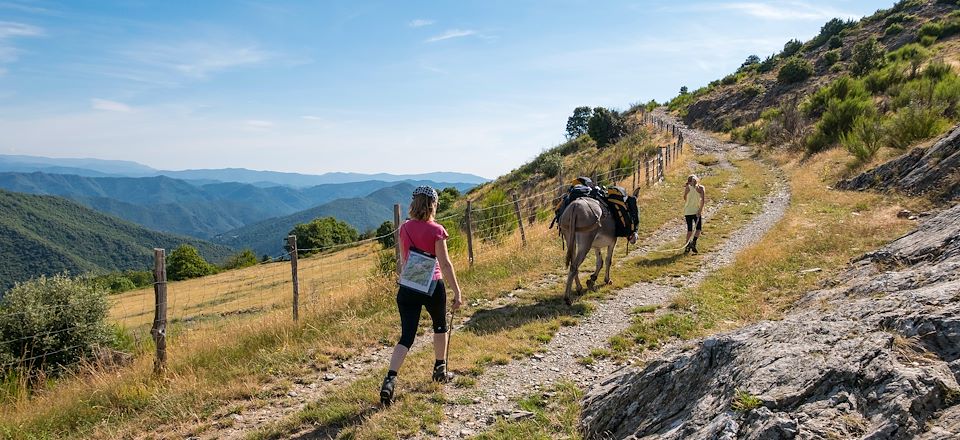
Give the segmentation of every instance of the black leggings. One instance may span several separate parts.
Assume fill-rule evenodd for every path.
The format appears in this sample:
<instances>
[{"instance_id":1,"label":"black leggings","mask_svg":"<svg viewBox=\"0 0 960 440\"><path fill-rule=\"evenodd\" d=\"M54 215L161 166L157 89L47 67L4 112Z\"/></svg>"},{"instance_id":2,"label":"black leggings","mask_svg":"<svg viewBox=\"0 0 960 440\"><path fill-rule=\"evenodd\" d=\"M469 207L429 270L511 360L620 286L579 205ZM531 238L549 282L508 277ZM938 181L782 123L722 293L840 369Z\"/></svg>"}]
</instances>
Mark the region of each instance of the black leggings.
<instances>
[{"instance_id":1,"label":"black leggings","mask_svg":"<svg viewBox=\"0 0 960 440\"><path fill-rule=\"evenodd\" d=\"M425 307L432 320L434 333L442 334L447 332L446 313L446 297L444 284L442 280L438 280L433 295L429 296L416 292L401 285L397 295L397 302L401 320L401 336L398 344L410 348L414 341L419 323L421 307Z\"/></svg>"},{"instance_id":2,"label":"black leggings","mask_svg":"<svg viewBox=\"0 0 960 440\"><path fill-rule=\"evenodd\" d=\"M687 226L687 232L693 232L694 222L695 222L697 232L702 230L702 217L698 215L685 215L685 218Z\"/></svg>"}]
</instances>

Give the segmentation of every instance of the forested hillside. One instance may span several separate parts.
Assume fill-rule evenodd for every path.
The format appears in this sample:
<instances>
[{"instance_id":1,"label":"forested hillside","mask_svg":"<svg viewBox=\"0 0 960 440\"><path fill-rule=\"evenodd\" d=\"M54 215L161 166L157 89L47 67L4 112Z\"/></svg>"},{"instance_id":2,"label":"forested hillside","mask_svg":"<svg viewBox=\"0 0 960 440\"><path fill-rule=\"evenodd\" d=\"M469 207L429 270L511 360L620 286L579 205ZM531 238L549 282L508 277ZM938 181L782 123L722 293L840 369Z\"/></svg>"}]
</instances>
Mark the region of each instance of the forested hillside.
<instances>
[{"instance_id":1,"label":"forested hillside","mask_svg":"<svg viewBox=\"0 0 960 440\"><path fill-rule=\"evenodd\" d=\"M147 269L152 267L153 247L171 249L184 243L197 247L207 260L220 261L232 252L229 248L191 238L152 231L117 218L102 214L60 197L21 194L0 190L0 259L5 263L0 266L0 292L16 283L40 275L68 271L73 274L131 269Z\"/></svg>"},{"instance_id":2,"label":"forested hillside","mask_svg":"<svg viewBox=\"0 0 960 440\"><path fill-rule=\"evenodd\" d=\"M283 249L283 239L295 225L308 222L321 217L334 217L349 224L360 232L368 231L377 227L384 221L393 219L393 205L398 203L405 206L409 199L414 186L408 183L401 184L377 190L365 197L339 199L323 205L286 216L269 219L225 233L215 241L230 246L242 246L251 248L258 254L275 255Z\"/></svg>"}]
</instances>

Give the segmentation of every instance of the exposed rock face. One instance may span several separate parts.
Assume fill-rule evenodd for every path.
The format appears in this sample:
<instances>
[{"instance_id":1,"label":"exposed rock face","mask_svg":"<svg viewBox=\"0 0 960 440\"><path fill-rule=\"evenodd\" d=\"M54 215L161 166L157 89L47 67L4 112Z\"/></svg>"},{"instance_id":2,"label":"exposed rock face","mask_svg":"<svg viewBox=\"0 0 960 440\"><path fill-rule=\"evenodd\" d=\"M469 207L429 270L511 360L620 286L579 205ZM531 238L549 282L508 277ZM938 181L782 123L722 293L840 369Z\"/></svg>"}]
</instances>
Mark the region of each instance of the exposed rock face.
<instances>
[{"instance_id":1,"label":"exposed rock face","mask_svg":"<svg viewBox=\"0 0 960 440\"><path fill-rule=\"evenodd\" d=\"M855 190L878 189L882 190L895 189L911 194L930 193L942 199L960 199L960 125L959 125L929 148L917 148L906 154L851 179L839 182L836 186L840 189Z\"/></svg>"},{"instance_id":2,"label":"exposed rock face","mask_svg":"<svg viewBox=\"0 0 960 440\"><path fill-rule=\"evenodd\" d=\"M809 293L783 321L764 322L696 342L693 348L677 346L643 368L626 368L614 374L585 396L581 426L587 438L739 439L922 438L960 438L960 215L960 204L924 222L917 230L856 261L836 281L833 287ZM744 412L731 409L739 390L759 399L759 407Z\"/></svg>"}]
</instances>

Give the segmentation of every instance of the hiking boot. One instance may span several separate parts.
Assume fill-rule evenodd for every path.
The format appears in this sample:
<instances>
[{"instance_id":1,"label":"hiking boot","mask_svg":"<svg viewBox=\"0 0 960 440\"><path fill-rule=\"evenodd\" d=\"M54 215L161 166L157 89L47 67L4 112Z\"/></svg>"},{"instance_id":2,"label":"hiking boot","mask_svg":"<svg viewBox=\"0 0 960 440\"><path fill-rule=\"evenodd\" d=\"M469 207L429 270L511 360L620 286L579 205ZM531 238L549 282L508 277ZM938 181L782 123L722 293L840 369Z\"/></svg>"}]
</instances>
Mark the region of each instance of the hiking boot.
<instances>
[{"instance_id":1,"label":"hiking boot","mask_svg":"<svg viewBox=\"0 0 960 440\"><path fill-rule=\"evenodd\" d=\"M689 242L684 248L683 252L685 256L687 254L691 251L691 245Z\"/></svg>"},{"instance_id":2,"label":"hiking boot","mask_svg":"<svg viewBox=\"0 0 960 440\"><path fill-rule=\"evenodd\" d=\"M695 245L693 245L690 250L691 250L694 255L698 254L699 252Z\"/></svg>"},{"instance_id":3,"label":"hiking boot","mask_svg":"<svg viewBox=\"0 0 960 440\"><path fill-rule=\"evenodd\" d=\"M439 383L445 383L453 380L454 374L446 370L446 364L441 364L435 366L433 371L432 380Z\"/></svg>"},{"instance_id":4,"label":"hiking boot","mask_svg":"<svg viewBox=\"0 0 960 440\"><path fill-rule=\"evenodd\" d=\"M385 405L389 405L392 401L394 394L396 380L396 376L388 376L384 378L381 388L380 393L381 404Z\"/></svg>"}]
</instances>

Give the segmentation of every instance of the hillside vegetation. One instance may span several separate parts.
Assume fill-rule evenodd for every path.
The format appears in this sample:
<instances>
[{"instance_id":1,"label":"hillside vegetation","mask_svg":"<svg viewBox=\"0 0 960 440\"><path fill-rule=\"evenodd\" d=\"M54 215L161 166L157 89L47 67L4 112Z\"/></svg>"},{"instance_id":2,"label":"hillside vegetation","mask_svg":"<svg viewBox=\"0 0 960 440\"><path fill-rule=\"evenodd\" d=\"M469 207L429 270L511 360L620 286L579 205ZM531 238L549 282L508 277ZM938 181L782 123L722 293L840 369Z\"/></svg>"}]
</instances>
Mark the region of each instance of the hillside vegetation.
<instances>
[{"instance_id":1,"label":"hillside vegetation","mask_svg":"<svg viewBox=\"0 0 960 440\"><path fill-rule=\"evenodd\" d=\"M811 153L839 146L848 150L858 163L870 162L875 156L886 157L917 142L933 138L960 120L960 6L954 1L932 0L902 0L889 9L883 9L858 21L831 20L823 26L819 35L807 42L788 41L782 51L763 60L756 56L749 57L736 72L689 93L682 92L667 105L689 124L716 131L729 132L733 139L741 142L790 148Z\"/></svg>"},{"instance_id":2,"label":"hillside vegetation","mask_svg":"<svg viewBox=\"0 0 960 440\"><path fill-rule=\"evenodd\" d=\"M230 248L191 238L152 231L125 221L99 213L60 197L21 194L0 190L0 258L0 291L6 290L18 281L23 281L42 274L49 275L65 271L73 274L153 268L153 247L172 249L184 243L197 247L206 259L219 262L232 252Z\"/></svg>"}]
</instances>

